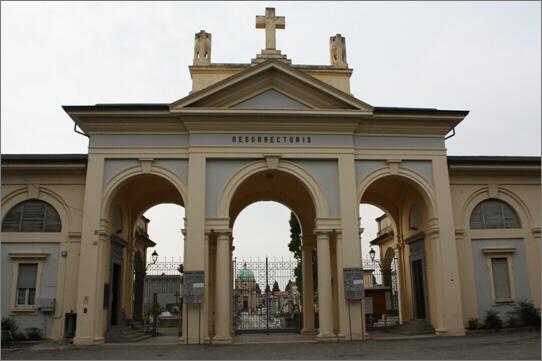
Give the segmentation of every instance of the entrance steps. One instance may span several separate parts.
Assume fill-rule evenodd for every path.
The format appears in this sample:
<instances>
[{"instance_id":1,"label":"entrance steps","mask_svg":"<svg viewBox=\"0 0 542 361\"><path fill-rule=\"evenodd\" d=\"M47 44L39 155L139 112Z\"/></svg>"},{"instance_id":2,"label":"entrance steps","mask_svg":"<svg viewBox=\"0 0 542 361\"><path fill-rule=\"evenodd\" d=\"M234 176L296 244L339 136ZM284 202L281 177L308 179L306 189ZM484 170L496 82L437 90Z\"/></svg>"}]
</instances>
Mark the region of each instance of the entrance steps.
<instances>
[{"instance_id":1,"label":"entrance steps","mask_svg":"<svg viewBox=\"0 0 542 361\"><path fill-rule=\"evenodd\" d=\"M109 331L107 331L104 337L106 343L124 343L137 342L152 337L151 335L147 335L144 331L140 331L129 326L123 327L117 327L113 326Z\"/></svg>"},{"instance_id":2,"label":"entrance steps","mask_svg":"<svg viewBox=\"0 0 542 361\"><path fill-rule=\"evenodd\" d=\"M386 332L395 333L406 335L424 335L435 334L435 329L424 319L414 319L409 322L406 322L402 324L389 327L387 327L383 330Z\"/></svg>"}]
</instances>

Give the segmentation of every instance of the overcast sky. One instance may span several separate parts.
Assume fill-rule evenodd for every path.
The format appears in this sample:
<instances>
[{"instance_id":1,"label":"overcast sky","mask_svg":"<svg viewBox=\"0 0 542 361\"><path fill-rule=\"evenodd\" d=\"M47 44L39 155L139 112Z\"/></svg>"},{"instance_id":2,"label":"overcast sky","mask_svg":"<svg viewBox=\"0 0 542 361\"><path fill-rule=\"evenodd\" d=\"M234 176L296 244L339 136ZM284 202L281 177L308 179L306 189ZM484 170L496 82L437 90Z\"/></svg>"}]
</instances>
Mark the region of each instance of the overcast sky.
<instances>
[{"instance_id":1,"label":"overcast sky","mask_svg":"<svg viewBox=\"0 0 542 361\"><path fill-rule=\"evenodd\" d=\"M62 109L61 105L90 105L98 103L170 103L186 96L191 89L191 80L188 69L193 60L194 34L202 30L212 33L212 63L249 63L265 46L265 31L255 28L255 16L264 15L266 7L275 7L277 16L286 16L286 30L277 30L277 48L296 64L329 65L329 38L339 33L346 38L347 62L354 72L351 78L351 92L357 98L374 106L419 107L471 111L446 144L449 155L475 155L540 156L541 143L541 3L536 2L268 2L1 2L1 150L3 154L40 153L87 153L88 139L73 132L73 122ZM289 210L268 204L247 208L236 223L234 233L238 257L273 255L264 245L287 244ZM161 212L153 214L151 209L151 237L159 244L157 253L165 255L181 254L180 231L182 213ZM361 216L372 224L380 211ZM270 222L270 230L283 229L280 234L266 230L261 218ZM366 241L374 238L375 229L366 231ZM288 250L276 253L276 257L289 256ZM165 213L172 217L160 225L158 218L165 219ZM174 232L165 225L173 225ZM365 244L363 254L369 251Z\"/></svg>"}]
</instances>

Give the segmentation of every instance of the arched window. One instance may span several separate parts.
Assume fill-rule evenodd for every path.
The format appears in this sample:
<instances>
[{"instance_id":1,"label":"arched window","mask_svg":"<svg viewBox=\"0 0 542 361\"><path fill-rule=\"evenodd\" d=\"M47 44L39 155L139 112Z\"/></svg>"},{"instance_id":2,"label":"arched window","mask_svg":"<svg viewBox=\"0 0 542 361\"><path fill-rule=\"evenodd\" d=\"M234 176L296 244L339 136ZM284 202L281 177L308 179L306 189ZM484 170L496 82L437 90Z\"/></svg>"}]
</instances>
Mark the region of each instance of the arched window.
<instances>
[{"instance_id":1,"label":"arched window","mask_svg":"<svg viewBox=\"0 0 542 361\"><path fill-rule=\"evenodd\" d=\"M53 206L43 201L37 200L29 200L17 204L8 212L3 221L1 231L4 232L61 232L61 221L58 213Z\"/></svg>"},{"instance_id":2,"label":"arched window","mask_svg":"<svg viewBox=\"0 0 542 361\"><path fill-rule=\"evenodd\" d=\"M498 229L521 228L521 224L519 218L513 208L503 201L496 199L489 199L479 203L474 209L471 215L470 222L470 229Z\"/></svg>"}]
</instances>

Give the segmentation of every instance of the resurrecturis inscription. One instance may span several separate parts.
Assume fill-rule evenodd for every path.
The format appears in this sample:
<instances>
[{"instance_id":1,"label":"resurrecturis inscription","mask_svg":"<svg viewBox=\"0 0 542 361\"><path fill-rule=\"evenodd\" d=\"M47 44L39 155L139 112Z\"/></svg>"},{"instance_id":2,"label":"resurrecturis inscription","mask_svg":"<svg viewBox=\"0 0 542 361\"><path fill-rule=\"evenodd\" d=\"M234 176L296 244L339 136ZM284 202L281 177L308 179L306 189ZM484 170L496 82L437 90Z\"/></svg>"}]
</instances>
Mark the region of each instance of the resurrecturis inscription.
<instances>
[{"instance_id":1,"label":"resurrecturis inscription","mask_svg":"<svg viewBox=\"0 0 542 361\"><path fill-rule=\"evenodd\" d=\"M269 143L292 144L310 144L312 140L310 136L232 136L232 143Z\"/></svg>"}]
</instances>

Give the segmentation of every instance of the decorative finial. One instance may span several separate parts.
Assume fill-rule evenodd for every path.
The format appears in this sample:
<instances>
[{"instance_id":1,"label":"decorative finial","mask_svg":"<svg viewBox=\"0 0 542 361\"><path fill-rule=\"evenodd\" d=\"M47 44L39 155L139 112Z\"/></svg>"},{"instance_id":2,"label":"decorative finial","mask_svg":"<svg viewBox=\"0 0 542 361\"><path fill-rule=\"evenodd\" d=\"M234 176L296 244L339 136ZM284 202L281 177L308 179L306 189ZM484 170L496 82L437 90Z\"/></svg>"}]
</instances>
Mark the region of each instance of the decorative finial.
<instances>
[{"instance_id":1,"label":"decorative finial","mask_svg":"<svg viewBox=\"0 0 542 361\"><path fill-rule=\"evenodd\" d=\"M205 29L200 31L200 32L195 34L194 60L193 63L195 65L201 65L210 64L211 60L211 43L212 37L210 33L206 33Z\"/></svg>"},{"instance_id":2,"label":"decorative finial","mask_svg":"<svg viewBox=\"0 0 542 361\"><path fill-rule=\"evenodd\" d=\"M346 51L345 38L340 35L342 34L338 34L335 36L330 38L330 55L331 65L335 67L345 68L349 67L346 61Z\"/></svg>"}]
</instances>

